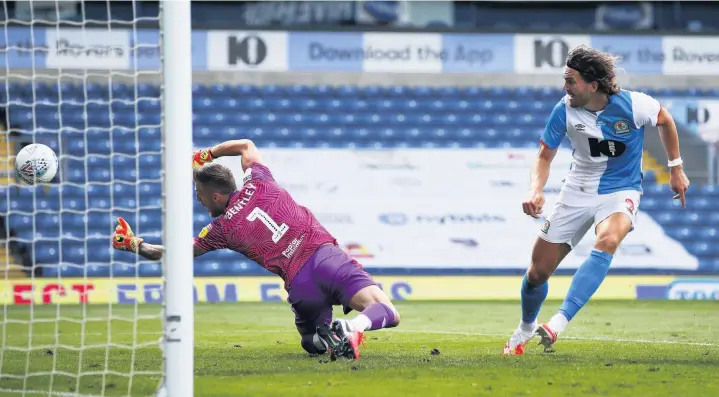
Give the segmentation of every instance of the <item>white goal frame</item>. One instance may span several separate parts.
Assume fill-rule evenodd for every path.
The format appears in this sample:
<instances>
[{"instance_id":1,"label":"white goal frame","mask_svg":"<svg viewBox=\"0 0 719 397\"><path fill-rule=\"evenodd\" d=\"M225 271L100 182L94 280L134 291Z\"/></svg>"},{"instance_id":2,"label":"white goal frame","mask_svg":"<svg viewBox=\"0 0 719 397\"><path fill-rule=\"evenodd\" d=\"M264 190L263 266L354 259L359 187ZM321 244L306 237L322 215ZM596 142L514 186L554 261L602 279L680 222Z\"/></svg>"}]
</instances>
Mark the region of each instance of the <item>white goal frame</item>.
<instances>
[{"instance_id":1,"label":"white goal frame","mask_svg":"<svg viewBox=\"0 0 719 397\"><path fill-rule=\"evenodd\" d=\"M194 324L193 271L194 257L192 244L193 232L192 201L193 175L191 158L193 150L192 114L191 0L162 0L160 4L160 42L162 58L162 83L161 90L164 187L163 238L165 248L162 261L164 280L163 340L164 378L158 394L173 397L192 397L194 389Z\"/></svg>"},{"instance_id":2,"label":"white goal frame","mask_svg":"<svg viewBox=\"0 0 719 397\"><path fill-rule=\"evenodd\" d=\"M161 339L154 336L151 342L137 343L137 320L153 320L153 327L160 326L157 316L141 316L135 306L133 342L124 344L112 340L112 320L129 320L112 315L110 291L106 291L110 312L106 318L88 315L87 306L82 306L82 319L61 315L59 301L54 319L35 318L33 312L40 290L35 290L35 281L54 281L50 278L37 280L33 274L25 281L32 286L24 297L28 302L29 320L8 315L8 307L13 298L7 296L10 283L6 272L3 294L5 312L0 314L0 340L0 377L14 382L11 387L0 386L0 394L9 393L22 396L43 394L52 395L89 395L80 385L83 375L102 376L102 390L96 393L104 396L107 376L122 376L128 378L128 393L132 395L132 380L135 375L152 376L147 394L174 397L194 397L194 259L192 242L193 234L193 172L191 159L193 151L192 81L193 77L191 0L160 0L157 18L138 17L134 8L132 21L113 20L108 9L107 32L124 31L132 25L130 42L123 43L122 53L126 59L141 46L157 48L157 44L142 44L138 34L138 21L143 19L157 22L159 26L152 24L153 32L159 34L159 63L152 66L153 84L160 84L159 102L161 106L160 120L152 123L153 129L159 126L161 133L161 166L155 163L149 166L160 168L162 193L160 204L164 250L162 260L162 304L160 312L162 330L154 329L153 334L163 333ZM49 51L57 51L57 43L48 44L60 36L60 30L68 26L79 33L75 41L86 44L87 25L92 25L92 30L102 32L105 21L88 19L81 21L63 20L60 14L60 2L45 2L46 14L57 13L54 19L35 18L33 4L29 4L29 15L19 19L9 17L3 24L6 43L4 79L9 113L12 105L19 109L32 109L27 118L32 120L32 127L23 126L23 132L30 132L35 142L37 130L48 128L38 126L35 108L37 103L36 88L40 82L53 81L57 83L59 97L55 114L61 125L57 131L60 149L58 157L76 161L77 155L63 155L62 144L63 131L61 114L63 101L60 85L66 75L70 80L82 78L84 90L94 77L105 76L107 85L113 84L115 75L124 84L139 84L138 56L134 56L132 83L128 82L130 75L122 71L127 67L98 63L83 64L83 59L67 63L57 62L43 66L36 65L35 58L41 51L46 51L46 56L54 55ZM162 355L162 368L155 364L151 371L135 370L134 350L141 347L159 346L160 351L152 355L155 360L158 353ZM128 374L112 370L110 348L134 349ZM60 343L60 321L81 326L81 346ZM102 371L83 368L83 354L86 350L106 347ZM22 84L32 82L32 105L26 104L27 100L15 101L9 87L15 79ZM30 29L29 49L12 41L8 32L8 22ZM52 354L55 348L79 353L76 371L58 367L58 354ZM3 373L7 352L22 354L26 357L24 374L15 374L12 365L7 373ZM60 200L57 220L60 232L48 238L36 237L35 219L32 220L32 242L56 239L61 246L63 240L61 215L63 211L81 213L64 207ZM107 336L107 342L93 343L85 341L86 325L90 322L107 324L107 328L99 330L101 336ZM41 367L30 370L31 354L44 349L52 355L52 369ZM86 131L74 126L67 128L87 145L89 133L88 103L93 99L85 99L83 117ZM7 342L8 326L28 326L28 342ZM31 54L31 65L19 67L20 71L16 74L11 72L10 52ZM33 324L54 324L55 328L46 332L47 338L54 337L54 342L34 341ZM109 188L115 184L114 173L113 124L110 120L109 147L113 155L105 156L111 165L110 172L112 183L102 185ZM43 29L46 33L56 28L54 39L44 38L46 49L41 49L36 45L34 29ZM54 390L55 377L68 377L75 386L61 391ZM49 377L49 388L31 386L27 380L32 377ZM134 122L134 142L140 155L138 117ZM13 213L22 214L28 218L37 217L23 210L13 210L8 206L8 220ZM111 193L109 206L97 213L111 213L116 210ZM63 256L60 248L56 253L58 264L58 281L61 280L60 266ZM135 87L134 111L139 117L138 94ZM68 180L69 186L82 190L82 182ZM106 226L108 240L106 249L110 249L108 237L115 225L109 222ZM89 200L88 188L94 182L85 182L85 203ZM112 113L113 100L111 90L107 107ZM135 199L136 210L141 208L138 190ZM73 260L71 266L82 269L82 263ZM123 131L132 131L132 126L122 125ZM39 214L37 204L33 203L33 214ZM6 245L6 261L9 265L10 254ZM138 236L143 236L143 227L137 227ZM87 258L88 245L86 241L83 254ZM143 282L136 273L133 282ZM26 76L25 68L31 69L32 76ZM84 270L83 281L88 279L87 270ZM158 204L153 201L152 210L158 209ZM135 167L140 167L139 159L135 159ZM47 297L48 305L53 300L48 293ZM107 290L120 291L111 285ZM36 195L37 189L26 189ZM8 154L12 150L7 139ZM86 216L91 208L83 208ZM7 188L8 203L11 190ZM138 172L136 182L142 180ZM86 231L89 218L85 218ZM95 390L90 390L91 395L96 395ZM57 185L58 193L63 186ZM91 46L98 43L90 40ZM8 242L11 239L8 228ZM23 243L29 239L23 236ZM45 210L44 215L52 213ZM117 43L108 43L111 47ZM153 150L153 155L160 154Z\"/></svg>"}]
</instances>

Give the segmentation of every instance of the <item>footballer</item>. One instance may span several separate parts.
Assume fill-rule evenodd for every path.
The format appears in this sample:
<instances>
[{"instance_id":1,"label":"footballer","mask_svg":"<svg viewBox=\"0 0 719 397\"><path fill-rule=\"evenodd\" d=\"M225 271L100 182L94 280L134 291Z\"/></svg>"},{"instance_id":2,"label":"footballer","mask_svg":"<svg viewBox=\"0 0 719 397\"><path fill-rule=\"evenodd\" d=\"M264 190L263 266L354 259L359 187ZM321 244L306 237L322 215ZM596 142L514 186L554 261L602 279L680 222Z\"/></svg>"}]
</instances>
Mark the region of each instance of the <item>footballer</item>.
<instances>
[{"instance_id":1,"label":"footballer","mask_svg":"<svg viewBox=\"0 0 719 397\"><path fill-rule=\"evenodd\" d=\"M294 201L288 192L278 185L253 142L246 139L228 141L194 153L193 160L196 197L214 219L193 241L195 257L220 249L229 249L240 253L283 279L303 348L311 354L325 354L359 360L359 347L365 331L398 326L400 319L399 314L387 296L360 264L339 247L336 240L318 221L310 210ZM134 235L126 221L120 217L112 240L114 248L133 252L151 260L161 260L164 246L146 243L142 238ZM226 156L240 156L244 176L239 188L230 169L212 160ZM340 319L332 322L332 309L334 305L342 305L346 315L353 309L361 313L351 320Z\"/></svg>"},{"instance_id":2,"label":"footballer","mask_svg":"<svg viewBox=\"0 0 719 397\"><path fill-rule=\"evenodd\" d=\"M619 89L615 74L615 56L585 46L579 46L568 54L564 75L564 88L566 94L553 109L541 138L539 152L531 173L531 185L528 197L522 204L524 213L539 219L545 201L543 191L549 175L551 163L564 137L569 137L573 151L573 160L557 200L538 235L531 256L531 263L524 277L521 288L521 305L522 317L519 325L503 349L503 354L521 355L531 338L537 335L546 352L550 351L558 337L598 288L607 274L618 246L634 228L642 190L642 163L644 130L646 125L657 126L668 160L670 171L670 187L685 208L685 194L690 183L683 170L677 130L672 117L655 99L644 93ZM548 292L548 280L563 259L582 239L591 228L595 233L595 243L589 256L575 273L566 296L558 312L546 323L538 325L537 317Z\"/></svg>"}]
</instances>

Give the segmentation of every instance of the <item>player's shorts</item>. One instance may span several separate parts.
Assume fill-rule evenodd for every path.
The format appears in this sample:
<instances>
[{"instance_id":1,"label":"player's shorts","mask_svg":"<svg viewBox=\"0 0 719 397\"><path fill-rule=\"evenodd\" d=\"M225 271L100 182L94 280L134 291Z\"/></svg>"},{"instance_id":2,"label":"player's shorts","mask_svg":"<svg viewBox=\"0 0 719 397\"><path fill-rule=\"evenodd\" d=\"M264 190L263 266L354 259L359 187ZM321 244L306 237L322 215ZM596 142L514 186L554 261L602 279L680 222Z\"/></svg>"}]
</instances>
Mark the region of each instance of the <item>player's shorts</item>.
<instances>
[{"instance_id":1,"label":"player's shorts","mask_svg":"<svg viewBox=\"0 0 719 397\"><path fill-rule=\"evenodd\" d=\"M318 248L314 254L303 266L293 279L288 290L288 303L290 303L295 314L295 323L300 334L314 334L317 326L323 324L330 324L332 320L332 306L337 305L343 305L344 314L350 313L349 303L351 299L357 292L366 287L377 284L369 274L353 259L339 247L332 245L323 245Z\"/></svg>"},{"instance_id":2,"label":"player's shorts","mask_svg":"<svg viewBox=\"0 0 719 397\"><path fill-rule=\"evenodd\" d=\"M572 249L581 241L589 229L615 213L625 213L631 220L632 226L630 231L634 229L641 193L635 190L625 190L603 195L584 192L565 185L560 192L557 201L539 233L539 237L551 243L568 243Z\"/></svg>"}]
</instances>

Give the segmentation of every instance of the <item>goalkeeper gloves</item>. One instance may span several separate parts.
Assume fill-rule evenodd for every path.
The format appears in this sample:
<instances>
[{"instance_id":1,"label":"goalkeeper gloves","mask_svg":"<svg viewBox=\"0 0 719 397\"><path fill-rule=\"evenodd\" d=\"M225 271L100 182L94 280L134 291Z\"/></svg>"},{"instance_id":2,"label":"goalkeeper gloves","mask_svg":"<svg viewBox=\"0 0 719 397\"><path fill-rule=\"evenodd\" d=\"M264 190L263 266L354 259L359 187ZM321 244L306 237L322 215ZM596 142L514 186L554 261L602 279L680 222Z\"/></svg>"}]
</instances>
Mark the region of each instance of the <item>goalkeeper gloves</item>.
<instances>
[{"instance_id":1,"label":"goalkeeper gloves","mask_svg":"<svg viewBox=\"0 0 719 397\"><path fill-rule=\"evenodd\" d=\"M114 249L125 251L129 251L137 253L139 246L144 240L139 237L135 237L129 225L122 217L118 217L118 224L112 237L112 244Z\"/></svg>"},{"instance_id":2,"label":"goalkeeper gloves","mask_svg":"<svg viewBox=\"0 0 719 397\"><path fill-rule=\"evenodd\" d=\"M204 164L212 162L214 158L209 148L198 151L193 154L193 168L197 169L203 166Z\"/></svg>"}]
</instances>

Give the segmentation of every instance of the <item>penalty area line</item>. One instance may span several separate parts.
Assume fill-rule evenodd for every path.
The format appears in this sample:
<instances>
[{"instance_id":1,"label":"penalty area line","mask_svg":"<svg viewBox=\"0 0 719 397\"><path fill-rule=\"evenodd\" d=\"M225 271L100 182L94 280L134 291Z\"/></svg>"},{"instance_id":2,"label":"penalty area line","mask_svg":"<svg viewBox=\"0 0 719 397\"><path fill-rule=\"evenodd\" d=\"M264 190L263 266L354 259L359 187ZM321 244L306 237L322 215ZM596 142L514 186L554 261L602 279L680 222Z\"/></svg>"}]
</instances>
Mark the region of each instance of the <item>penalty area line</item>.
<instances>
[{"instance_id":1,"label":"penalty area line","mask_svg":"<svg viewBox=\"0 0 719 397\"><path fill-rule=\"evenodd\" d=\"M588 341L600 341L618 343L664 344L669 345L699 346L710 347L719 347L719 343L684 341L658 340L604 337L585 337L563 336L559 339L565 340ZM389 329L378 330L382 333L399 334L423 334L468 336L485 337L507 337L507 334L440 330L424 330L410 329L393 328ZM248 334L282 334L286 333L295 335L295 329L276 329L254 330L212 331L200 333L206 336L228 336ZM150 336L161 337L164 332L159 331L155 332L122 332L112 333L113 335L124 336ZM85 336L104 336L108 333L94 332L85 332ZM54 337L56 334L36 333L35 336L42 337ZM368 331L369 335L377 331Z\"/></svg>"},{"instance_id":2,"label":"penalty area line","mask_svg":"<svg viewBox=\"0 0 719 397\"><path fill-rule=\"evenodd\" d=\"M700 342L682 341L658 340L623 338L601 337L580 337L564 336L559 339L583 341L602 341L620 343L648 343L674 345L696 346L719 347L719 344L715 343ZM492 337L506 337L506 334L472 332L452 331L430 330L410 330L396 328L398 329L388 329L387 332L396 333L407 333L447 335L475 336Z\"/></svg>"}]
</instances>

